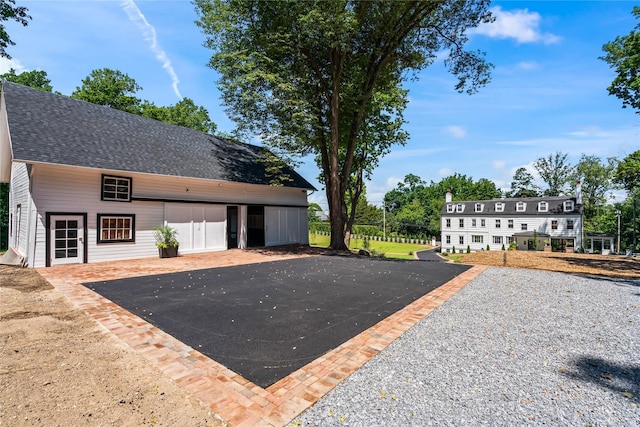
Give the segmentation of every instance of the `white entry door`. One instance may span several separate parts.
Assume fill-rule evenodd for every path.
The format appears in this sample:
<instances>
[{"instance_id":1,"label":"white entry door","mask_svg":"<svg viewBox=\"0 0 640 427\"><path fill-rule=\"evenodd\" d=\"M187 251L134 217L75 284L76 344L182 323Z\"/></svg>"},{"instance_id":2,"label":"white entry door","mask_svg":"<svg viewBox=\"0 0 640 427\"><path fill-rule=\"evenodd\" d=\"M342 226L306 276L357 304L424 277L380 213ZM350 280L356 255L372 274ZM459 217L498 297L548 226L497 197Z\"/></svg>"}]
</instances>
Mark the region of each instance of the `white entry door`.
<instances>
[{"instance_id":1,"label":"white entry door","mask_svg":"<svg viewBox=\"0 0 640 427\"><path fill-rule=\"evenodd\" d=\"M78 263L84 263L84 246L85 242L84 229L84 219L82 215L50 215L50 252L51 266L56 265Z\"/></svg>"}]
</instances>

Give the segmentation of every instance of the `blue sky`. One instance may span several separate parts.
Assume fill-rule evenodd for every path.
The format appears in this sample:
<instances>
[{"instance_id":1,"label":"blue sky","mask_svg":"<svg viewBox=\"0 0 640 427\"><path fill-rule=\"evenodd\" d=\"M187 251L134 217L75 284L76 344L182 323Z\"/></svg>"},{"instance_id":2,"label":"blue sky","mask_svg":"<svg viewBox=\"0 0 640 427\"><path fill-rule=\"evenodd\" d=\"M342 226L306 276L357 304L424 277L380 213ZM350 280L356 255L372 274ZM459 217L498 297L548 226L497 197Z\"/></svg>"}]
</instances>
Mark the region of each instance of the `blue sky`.
<instances>
[{"instance_id":1,"label":"blue sky","mask_svg":"<svg viewBox=\"0 0 640 427\"><path fill-rule=\"evenodd\" d=\"M538 158L559 151L569 154L570 162L577 162L581 154L622 158L640 148L640 115L621 107L621 101L608 95L606 88L615 75L606 63L598 59L603 44L631 31L637 23L631 14L634 1L499 1L491 4L497 22L472 31L468 48L486 50L488 60L494 64L492 82L474 95L459 94L453 90L455 81L446 71L441 61L420 73L418 81L408 83L410 103L405 113L410 140L406 146L394 148L380 163L367 187L367 200L379 206L386 191L393 188L410 172L427 181L435 181L457 172L477 179L488 178L502 188L508 188L515 170L522 166L529 167ZM6 26L16 46L8 47L13 61L0 60L0 73L9 69L46 71L56 91L69 95L92 70L107 67L127 73L144 88L137 96L160 105L174 104L184 95L206 108L220 130L230 132L234 125L226 116L215 83L217 74L206 65L212 52L203 46L204 37L194 22L197 18L192 3L183 0L109 1L17 1L18 5L26 6L33 18L26 28L9 21ZM313 161L306 161L297 170L320 189L322 185L315 180L319 173ZM309 198L326 208L323 191L317 191Z\"/></svg>"}]
</instances>

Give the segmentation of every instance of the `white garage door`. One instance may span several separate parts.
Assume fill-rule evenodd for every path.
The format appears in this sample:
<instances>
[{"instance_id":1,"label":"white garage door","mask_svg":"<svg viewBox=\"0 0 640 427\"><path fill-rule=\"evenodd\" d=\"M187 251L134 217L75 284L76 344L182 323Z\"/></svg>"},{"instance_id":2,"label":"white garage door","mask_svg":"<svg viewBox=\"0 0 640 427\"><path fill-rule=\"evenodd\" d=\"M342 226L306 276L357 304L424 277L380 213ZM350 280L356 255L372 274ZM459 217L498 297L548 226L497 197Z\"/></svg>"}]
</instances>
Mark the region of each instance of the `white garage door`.
<instances>
[{"instance_id":1,"label":"white garage door","mask_svg":"<svg viewBox=\"0 0 640 427\"><path fill-rule=\"evenodd\" d=\"M299 243L304 244L308 243L308 225L307 210L303 208L265 207L265 224L266 246L270 246Z\"/></svg>"},{"instance_id":2,"label":"white garage door","mask_svg":"<svg viewBox=\"0 0 640 427\"><path fill-rule=\"evenodd\" d=\"M175 228L178 232L179 249L181 253L197 252L226 249L226 206L211 205L171 204L165 204L165 219L170 227Z\"/></svg>"}]
</instances>

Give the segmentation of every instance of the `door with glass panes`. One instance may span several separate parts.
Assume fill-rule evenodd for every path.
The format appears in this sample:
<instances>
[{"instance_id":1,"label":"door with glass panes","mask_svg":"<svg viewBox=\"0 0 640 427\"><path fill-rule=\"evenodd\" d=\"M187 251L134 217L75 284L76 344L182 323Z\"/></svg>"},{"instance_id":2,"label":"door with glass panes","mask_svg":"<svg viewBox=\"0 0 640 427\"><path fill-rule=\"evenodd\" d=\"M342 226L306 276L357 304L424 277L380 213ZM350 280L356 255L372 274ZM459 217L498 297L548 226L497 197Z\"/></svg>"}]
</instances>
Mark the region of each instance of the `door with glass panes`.
<instances>
[{"instance_id":1,"label":"door with glass panes","mask_svg":"<svg viewBox=\"0 0 640 427\"><path fill-rule=\"evenodd\" d=\"M85 242L84 229L84 219L83 215L50 215L50 237L49 241L51 265L56 265L78 263L84 263L84 246Z\"/></svg>"}]
</instances>

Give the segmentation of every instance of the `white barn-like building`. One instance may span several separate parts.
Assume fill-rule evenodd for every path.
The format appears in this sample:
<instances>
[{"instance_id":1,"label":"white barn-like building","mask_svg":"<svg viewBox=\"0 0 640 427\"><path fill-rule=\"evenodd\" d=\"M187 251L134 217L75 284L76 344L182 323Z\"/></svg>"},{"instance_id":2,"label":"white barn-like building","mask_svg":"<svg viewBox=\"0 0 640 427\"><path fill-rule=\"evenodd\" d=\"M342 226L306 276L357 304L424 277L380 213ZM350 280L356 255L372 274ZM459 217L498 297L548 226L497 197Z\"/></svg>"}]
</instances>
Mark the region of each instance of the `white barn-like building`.
<instances>
[{"instance_id":1,"label":"white barn-like building","mask_svg":"<svg viewBox=\"0 0 640 427\"><path fill-rule=\"evenodd\" d=\"M581 185L578 181L575 195L562 197L509 198L469 201L452 201L452 194L448 191L441 213L441 247L443 252L464 251L468 248L472 251L489 250L499 250L508 248L511 242L515 242L518 250L549 250L570 252L584 247L583 240L583 213L581 190Z\"/></svg>"},{"instance_id":2,"label":"white barn-like building","mask_svg":"<svg viewBox=\"0 0 640 427\"><path fill-rule=\"evenodd\" d=\"M315 188L294 171L286 167L281 171L288 176L283 186L273 186L261 159L262 147L228 141L204 133L8 82L3 82L0 110L0 182L10 182L9 213L9 246L30 268L70 263L86 263L158 256L152 229L156 226L168 225L178 230L179 249L182 254L250 247L308 243L307 191Z\"/></svg>"}]
</instances>

